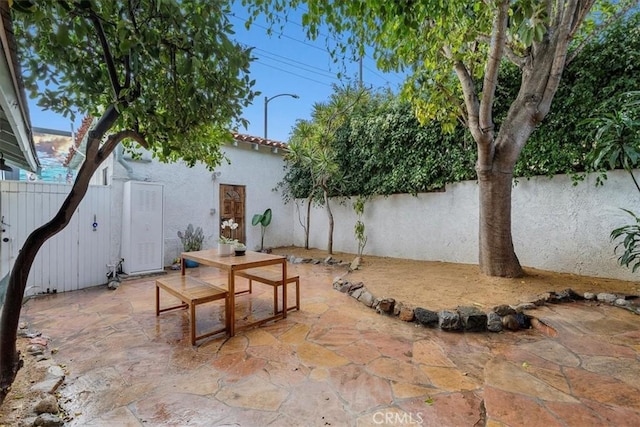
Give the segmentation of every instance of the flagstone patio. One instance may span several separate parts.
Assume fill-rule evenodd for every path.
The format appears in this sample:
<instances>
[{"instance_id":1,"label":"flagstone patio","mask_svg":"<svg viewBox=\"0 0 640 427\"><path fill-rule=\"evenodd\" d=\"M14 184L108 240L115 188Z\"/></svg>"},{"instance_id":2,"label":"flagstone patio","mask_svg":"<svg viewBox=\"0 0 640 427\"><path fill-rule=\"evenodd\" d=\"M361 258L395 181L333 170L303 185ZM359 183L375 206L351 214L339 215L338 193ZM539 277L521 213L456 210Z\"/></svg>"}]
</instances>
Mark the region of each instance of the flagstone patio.
<instances>
[{"instance_id":1,"label":"flagstone patio","mask_svg":"<svg viewBox=\"0 0 640 427\"><path fill-rule=\"evenodd\" d=\"M23 320L50 338L50 346L56 349L55 360L69 372L60 392L60 401L69 416L68 426L369 426L392 425L456 426L565 426L640 425L640 323L636 315L614 306L583 303L552 305L538 308L535 315L558 332L551 337L535 329L498 333L450 333L424 327L379 314L331 287L334 279L342 270L320 265L289 265L301 278L301 310L291 312L286 319L242 332L232 338L214 337L193 348L190 344L187 311L167 312L156 318L153 277L126 281L115 292L101 287L31 299L23 309ZM254 295L238 297L237 315L240 323L268 315L271 308L271 288L254 285ZM221 303L198 306L198 328L209 329L223 319ZM202 267L188 272L213 283L224 282L216 270Z\"/></svg>"}]
</instances>

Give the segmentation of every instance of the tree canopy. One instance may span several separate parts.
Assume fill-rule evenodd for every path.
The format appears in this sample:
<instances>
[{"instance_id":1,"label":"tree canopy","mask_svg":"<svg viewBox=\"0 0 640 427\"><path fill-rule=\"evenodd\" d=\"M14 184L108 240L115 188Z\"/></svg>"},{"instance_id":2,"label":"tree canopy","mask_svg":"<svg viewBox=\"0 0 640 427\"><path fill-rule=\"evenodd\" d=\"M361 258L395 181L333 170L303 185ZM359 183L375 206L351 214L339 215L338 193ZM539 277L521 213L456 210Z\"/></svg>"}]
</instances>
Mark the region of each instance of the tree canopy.
<instances>
[{"instance_id":1,"label":"tree canopy","mask_svg":"<svg viewBox=\"0 0 640 427\"><path fill-rule=\"evenodd\" d=\"M370 92L348 115L331 139L331 148L343 177L341 191L331 190L331 195L384 195L396 193L415 193L440 189L446 184L475 178L474 162L476 156L472 140L461 124L457 124L453 133L443 133L435 120L420 125L410 104L388 91ZM586 122L587 117L624 109L625 97L618 94L640 87L640 13L634 13L611 26L598 38L591 39L576 58L566 69L547 119L539 127L525 147L515 167L514 176L518 178L542 175L569 174L579 179L594 168L590 159L595 122ZM500 81L496 93L496 127L499 128L520 85L520 77L517 67L503 62ZM301 170L305 166L288 159L286 180L292 196L306 197L310 186L309 181ZM604 165L609 168L624 167L621 162ZM632 139L627 139L626 144L636 144ZM339 96L339 90L333 96Z\"/></svg>"},{"instance_id":2,"label":"tree canopy","mask_svg":"<svg viewBox=\"0 0 640 427\"><path fill-rule=\"evenodd\" d=\"M219 149L224 140L231 139L230 127L239 121L243 108L254 98L253 83L248 76L251 52L230 38L233 32L227 16L230 12L229 2L200 0L66 0L52 1L16 0L10 3L26 84L41 106L71 117L77 112L97 117L97 121L87 134L85 158L70 192L53 219L30 233L20 250L10 273L5 301L0 320L0 405L8 392L21 363L16 350L17 330L23 297L30 269L39 250L48 239L65 228L86 193L92 175L118 144L136 142L148 149L161 161L172 161L182 158L190 167L199 160L212 169L224 158Z\"/></svg>"},{"instance_id":3,"label":"tree canopy","mask_svg":"<svg viewBox=\"0 0 640 427\"><path fill-rule=\"evenodd\" d=\"M514 249L511 231L511 192L514 168L531 135L549 113L565 68L590 38L597 37L601 30L622 17L637 4L639 0L503 0L390 2L378 0L311 1L297 0L243 0L243 4L249 4L254 17L262 13L273 22L283 21L289 9L306 6L302 19L310 37L315 38L325 25L332 37L343 36L336 44L336 57L350 51L357 58L364 54L366 46L371 46L380 69L407 72L403 94L411 103L421 121L437 118L444 130L453 131L458 121L464 123L477 145L476 171L479 183L479 268L486 275L513 277L521 276L523 271ZM495 105L497 88L503 61L509 61L516 66L521 77L519 89L509 103L509 109L499 128L496 124Z\"/></svg>"},{"instance_id":4,"label":"tree canopy","mask_svg":"<svg viewBox=\"0 0 640 427\"><path fill-rule=\"evenodd\" d=\"M232 40L233 28L226 16L231 12L227 2L159 0L127 1L92 0L65 0L53 2L17 2L23 12L14 14L17 40L24 71L25 84L40 106L72 118L77 113L100 117L111 106L119 113L110 131L125 129L133 130L144 140L147 147L161 160L172 161L182 157L190 166L199 160L212 167L220 163L220 142L230 138L229 129L245 122L240 117L242 110L253 98L249 73L251 51Z\"/></svg>"}]
</instances>

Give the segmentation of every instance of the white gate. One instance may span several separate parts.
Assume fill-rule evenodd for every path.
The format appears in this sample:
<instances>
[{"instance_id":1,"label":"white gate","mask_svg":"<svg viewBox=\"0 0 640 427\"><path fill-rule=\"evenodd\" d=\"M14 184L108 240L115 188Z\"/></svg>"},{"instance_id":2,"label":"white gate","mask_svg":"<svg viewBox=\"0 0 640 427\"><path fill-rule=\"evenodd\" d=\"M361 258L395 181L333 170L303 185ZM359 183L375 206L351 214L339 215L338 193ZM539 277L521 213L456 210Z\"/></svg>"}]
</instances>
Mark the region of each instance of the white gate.
<instances>
[{"instance_id":1,"label":"white gate","mask_svg":"<svg viewBox=\"0 0 640 427\"><path fill-rule=\"evenodd\" d=\"M111 225L110 213L111 201L111 187L101 186L90 186L86 195L66 228L46 242L40 250L31 269L25 294L30 295L46 292L62 292L80 289L105 283L107 270L106 265L110 263ZM19 251L27 237L33 230L53 218L71 189L71 185L12 181L0 181L0 274L0 279L9 273Z\"/></svg>"},{"instance_id":2,"label":"white gate","mask_svg":"<svg viewBox=\"0 0 640 427\"><path fill-rule=\"evenodd\" d=\"M127 181L124 186L122 235L122 256L125 260L123 269L126 274L136 274L163 271L163 188L162 184L145 182Z\"/></svg>"}]
</instances>

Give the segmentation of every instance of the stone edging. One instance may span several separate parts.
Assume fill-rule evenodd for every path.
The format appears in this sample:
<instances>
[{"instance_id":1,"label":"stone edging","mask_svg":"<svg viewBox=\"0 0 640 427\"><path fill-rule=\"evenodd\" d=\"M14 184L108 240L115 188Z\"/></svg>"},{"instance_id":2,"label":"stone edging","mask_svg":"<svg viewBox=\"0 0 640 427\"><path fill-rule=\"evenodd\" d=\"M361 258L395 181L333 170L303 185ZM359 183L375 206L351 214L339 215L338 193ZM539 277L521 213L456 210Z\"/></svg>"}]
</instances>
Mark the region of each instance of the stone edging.
<instances>
[{"instance_id":1,"label":"stone edging","mask_svg":"<svg viewBox=\"0 0 640 427\"><path fill-rule=\"evenodd\" d=\"M498 305L486 313L473 306L460 306L453 310L432 311L421 307L413 307L402 302L397 302L392 298L376 298L366 287L363 282L353 283L340 278L333 283L334 289L349 295L368 307L375 309L378 313L396 317L403 321L410 322L414 321L424 326L450 331L481 332L485 331L499 332L505 329L515 331L535 327L544 329L549 328L533 316L526 314L525 311L534 309L539 306L547 304L554 304L586 300L608 303L615 306L627 309L636 314L640 314L640 304L634 301L637 296L625 296L608 293L587 293L581 295L569 289L557 293L552 291L542 294L532 301L515 305Z\"/></svg>"},{"instance_id":2,"label":"stone edging","mask_svg":"<svg viewBox=\"0 0 640 427\"><path fill-rule=\"evenodd\" d=\"M18 329L18 339L28 339L29 343L26 349L26 354L21 356L35 358L37 362L33 369L45 371L44 380L31 386L31 390L37 392L39 397L27 417L21 419L22 425L56 427L63 426L67 417L59 403L57 391L66 379L66 373L63 367L55 362L52 356L53 351L49 348L49 338L44 336L39 332L30 331L27 323L21 322ZM24 365L21 369L28 369Z\"/></svg>"},{"instance_id":3,"label":"stone edging","mask_svg":"<svg viewBox=\"0 0 640 427\"><path fill-rule=\"evenodd\" d=\"M474 306L460 306L452 310L433 311L420 307L416 307L397 301L393 298L377 298L370 292L362 282L353 283L343 279L348 273L333 282L334 289L344 293L382 314L396 317L400 320L408 322L415 322L427 327L438 328L445 331L483 332L481 331L499 332L506 329L514 331L534 327L548 331L550 327L524 312L546 304L553 304L587 300L600 302L626 309L636 314L640 314L640 299L634 295L619 295L611 293L596 293L587 292L581 295L570 289L559 292L550 291L537 296L533 300L515 305L499 305L494 307L486 313ZM332 265L351 265L342 261L338 261L329 256L322 260L288 256L288 261L295 264L304 263Z\"/></svg>"}]
</instances>

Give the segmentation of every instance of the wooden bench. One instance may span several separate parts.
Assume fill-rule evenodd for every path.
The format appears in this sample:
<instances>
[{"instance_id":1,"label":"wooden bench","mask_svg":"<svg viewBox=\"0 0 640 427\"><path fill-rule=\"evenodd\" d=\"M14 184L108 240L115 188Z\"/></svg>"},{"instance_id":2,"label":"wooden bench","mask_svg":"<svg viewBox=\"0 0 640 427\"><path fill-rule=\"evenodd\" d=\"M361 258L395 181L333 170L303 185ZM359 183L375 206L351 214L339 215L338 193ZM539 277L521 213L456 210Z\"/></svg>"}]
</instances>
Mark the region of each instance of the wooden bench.
<instances>
[{"instance_id":1,"label":"wooden bench","mask_svg":"<svg viewBox=\"0 0 640 427\"><path fill-rule=\"evenodd\" d=\"M226 331L229 323L227 318L230 312L228 291L198 279L188 276L171 276L161 278L156 280L156 316L163 312L180 308L189 308L191 344L195 345L198 340ZM225 299L225 327L209 332L196 336L196 306L208 302L215 301L215 300ZM162 289L180 300L183 304L160 309L160 289Z\"/></svg>"},{"instance_id":2,"label":"wooden bench","mask_svg":"<svg viewBox=\"0 0 640 427\"><path fill-rule=\"evenodd\" d=\"M255 281L272 286L274 290L274 314L278 314L282 311L278 309L278 287L282 285L282 273L280 269L256 268L236 271L236 276L245 278L249 280L249 289L244 291L237 292L236 294L252 292L252 282ZM286 284L295 283L296 287L296 305L292 307L287 307L287 311L300 309L300 281L298 275L293 275L288 272L286 280L285 279Z\"/></svg>"}]
</instances>

